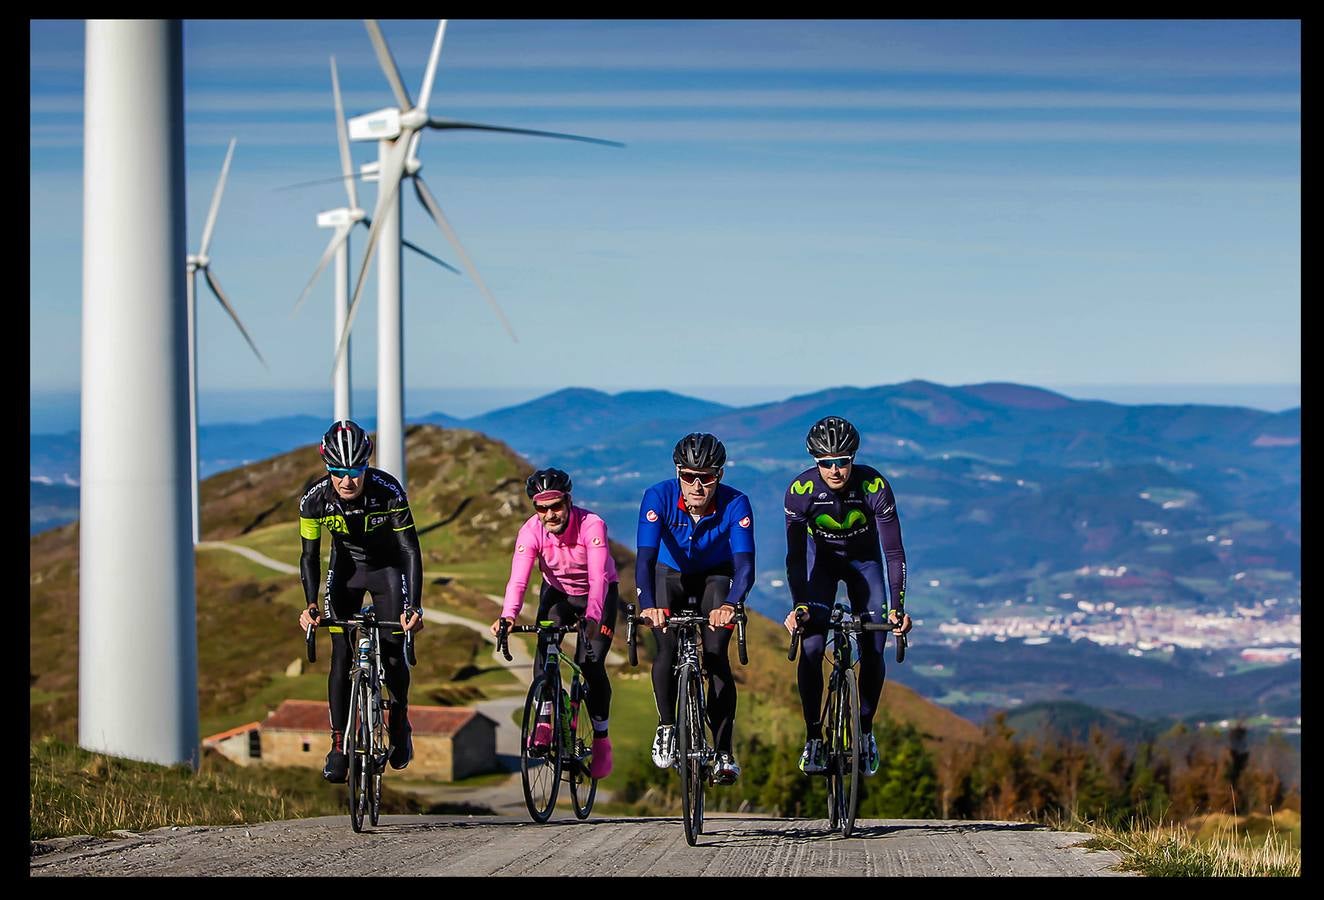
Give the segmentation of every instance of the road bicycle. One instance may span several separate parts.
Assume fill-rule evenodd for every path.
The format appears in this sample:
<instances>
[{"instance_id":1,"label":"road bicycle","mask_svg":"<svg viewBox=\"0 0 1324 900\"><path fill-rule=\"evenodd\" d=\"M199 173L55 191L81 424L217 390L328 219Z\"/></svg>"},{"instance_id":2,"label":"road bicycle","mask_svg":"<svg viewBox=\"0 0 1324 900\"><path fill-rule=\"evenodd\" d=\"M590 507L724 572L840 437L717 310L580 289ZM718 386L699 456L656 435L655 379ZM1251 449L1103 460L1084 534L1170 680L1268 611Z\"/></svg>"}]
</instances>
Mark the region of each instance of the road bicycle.
<instances>
[{"instance_id":1,"label":"road bicycle","mask_svg":"<svg viewBox=\"0 0 1324 900\"><path fill-rule=\"evenodd\" d=\"M346 620L322 617L308 628L305 635L307 656L310 662L316 662L315 629L319 626L346 629L350 646L356 648L356 655L349 668L351 687L344 739L344 749L348 762L349 812L353 831L362 832L365 815L374 828L379 822L382 779L389 752L385 716L393 701L383 696L384 669L381 657L379 633L381 629L400 630L399 621L378 622L374 606L368 605ZM406 632L405 639L407 665L415 665L412 632Z\"/></svg>"},{"instance_id":2,"label":"road bicycle","mask_svg":"<svg viewBox=\"0 0 1324 900\"><path fill-rule=\"evenodd\" d=\"M889 622L875 622L864 620L838 606L833 608L828 623L832 646L831 666L823 712L820 719L824 724L824 757L830 831L840 830L844 838L853 832L859 799L860 757L863 740L857 671L859 634L894 630L896 626ZM791 638L788 660L795 659L806 614L802 612ZM896 660L900 664L905 658L907 642L905 634L895 634Z\"/></svg>"},{"instance_id":3,"label":"road bicycle","mask_svg":"<svg viewBox=\"0 0 1324 900\"><path fill-rule=\"evenodd\" d=\"M537 658L543 658L542 670L535 672L524 706L520 744L520 770L526 808L536 823L546 823L553 812L562 779L568 783L575 815L580 820L588 819L595 799L598 780L590 775L593 737L592 721L587 709L588 685L575 661L561 650L561 642L566 634L580 629L578 625L558 625L545 620L535 625L510 625L503 620L498 633L498 648L508 662L512 659L508 645L509 633L537 633L538 639ZM563 687L561 669L564 665L570 673L569 688ZM581 631L579 640L585 642L588 655L594 652Z\"/></svg>"},{"instance_id":4,"label":"road bicycle","mask_svg":"<svg viewBox=\"0 0 1324 900\"><path fill-rule=\"evenodd\" d=\"M681 613L667 616L665 628L676 628L678 645L674 666L677 682L675 719L676 727L675 765L680 773L682 785L682 815L687 843L693 847L703 832L705 788L712 780L716 752L709 742L707 727L705 686L706 678L702 663L703 628L708 627L708 616L695 613ZM634 603L627 606L627 642L630 665L638 666L636 624L651 625L646 619L636 617ZM744 608L740 603L732 620L737 628L739 658L742 665L748 664L745 630L747 619Z\"/></svg>"}]
</instances>

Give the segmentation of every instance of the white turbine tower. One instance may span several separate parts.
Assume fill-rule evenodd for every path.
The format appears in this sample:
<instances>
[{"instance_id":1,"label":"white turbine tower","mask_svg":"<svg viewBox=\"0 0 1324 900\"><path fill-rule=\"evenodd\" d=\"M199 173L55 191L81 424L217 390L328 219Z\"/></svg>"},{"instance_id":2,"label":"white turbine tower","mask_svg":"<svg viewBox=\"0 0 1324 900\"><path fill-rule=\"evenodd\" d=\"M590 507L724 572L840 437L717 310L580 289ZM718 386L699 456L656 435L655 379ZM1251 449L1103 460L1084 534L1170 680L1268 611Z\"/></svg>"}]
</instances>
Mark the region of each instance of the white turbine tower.
<instances>
[{"instance_id":1,"label":"white turbine tower","mask_svg":"<svg viewBox=\"0 0 1324 900\"><path fill-rule=\"evenodd\" d=\"M228 300L210 269L211 260L208 252L236 141L233 137L229 145L204 228L199 253L186 256L189 352L190 422L191 443L193 540L195 545L200 538L199 517L198 409L198 368L196 290L197 272L201 271L214 295L233 320L250 347L264 367L269 368Z\"/></svg>"},{"instance_id":2,"label":"white turbine tower","mask_svg":"<svg viewBox=\"0 0 1324 900\"><path fill-rule=\"evenodd\" d=\"M163 764L198 763L198 730L194 555L189 538L187 348L184 272L178 262L186 254L182 29L180 21L87 21L85 39L80 500L78 644L78 744L88 750Z\"/></svg>"},{"instance_id":3,"label":"white turbine tower","mask_svg":"<svg viewBox=\"0 0 1324 900\"><path fill-rule=\"evenodd\" d=\"M371 225L364 210L359 207L349 148L336 64L333 56L330 62L338 142L342 169L342 177L347 193L349 205L317 214L318 227L334 229L331 239L314 272L295 304L294 313L298 310L333 256L335 260L335 346L339 346L344 333L348 307L349 235L355 224ZM335 365L333 415L336 422L351 418L350 382L350 353L346 353L338 358ZM408 241L402 241L404 245L458 275L459 270Z\"/></svg>"},{"instance_id":4,"label":"white turbine tower","mask_svg":"<svg viewBox=\"0 0 1324 900\"><path fill-rule=\"evenodd\" d=\"M383 249L378 261L378 359L377 464L405 483L403 399L402 309L400 283L400 181L407 175L412 178L420 200L452 244L465 267L514 340L514 334L490 290L486 286L440 208L418 174L417 145L422 129L491 131L563 139L621 147L619 142L561 133L431 118L427 109L447 20L439 23L416 107L409 97L382 33L374 20L364 20L379 61L398 103L398 107L383 109L349 120L350 139L379 141L378 197L364 258L351 299L346 326L337 349L337 361L344 355L368 266L379 240Z\"/></svg>"}]
</instances>

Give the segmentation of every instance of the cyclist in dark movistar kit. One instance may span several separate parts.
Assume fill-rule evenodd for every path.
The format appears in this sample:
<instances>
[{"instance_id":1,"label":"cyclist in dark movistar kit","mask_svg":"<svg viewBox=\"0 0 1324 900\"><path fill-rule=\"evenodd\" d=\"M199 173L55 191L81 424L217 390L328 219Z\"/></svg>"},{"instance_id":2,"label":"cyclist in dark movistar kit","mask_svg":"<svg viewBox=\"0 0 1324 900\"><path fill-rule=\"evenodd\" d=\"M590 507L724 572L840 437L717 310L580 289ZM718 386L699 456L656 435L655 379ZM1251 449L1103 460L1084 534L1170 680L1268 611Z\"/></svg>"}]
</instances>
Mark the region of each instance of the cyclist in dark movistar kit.
<instances>
[{"instance_id":1,"label":"cyclist in dark movistar kit","mask_svg":"<svg viewBox=\"0 0 1324 900\"><path fill-rule=\"evenodd\" d=\"M858 431L846 420L830 415L813 424L806 437L806 448L817 464L798 475L786 490L787 576L794 606L784 623L789 632L802 625L802 651L798 665L798 684L808 738L799 765L806 774L824 771L821 716L823 683L822 668L829 614L835 602L838 582L845 582L852 612L869 621L895 623L894 633L905 634L911 630L911 619L904 611L906 572L905 555L892 487L877 469L853 462L861 440ZM885 676L883 653L887 631L861 633L859 642L861 726L866 737L861 748L865 773L876 774L880 763L872 726ZM884 558L889 591L884 589ZM888 613L883 613L884 597L888 597Z\"/></svg>"},{"instance_id":2,"label":"cyclist in dark movistar kit","mask_svg":"<svg viewBox=\"0 0 1324 900\"><path fill-rule=\"evenodd\" d=\"M423 630L421 597L422 561L417 532L403 486L387 472L367 466L373 447L371 438L354 421L336 421L322 438L321 453L329 474L314 483L301 498L299 512L302 543L300 570L307 606L299 618L301 630L321 619L317 598L320 563L320 536L323 526L331 533L332 542L326 582L325 609L327 616L345 620L359 611L365 590L371 593L379 622L399 620L403 631ZM380 637L386 684L391 696L388 723L391 747L389 758L392 768L403 769L412 758L412 742L407 712L410 675L404 652L403 632L382 631ZM352 649L342 629L333 627L331 664L328 685L332 745L322 774L329 782L344 783L349 763L342 747L348 708L348 674Z\"/></svg>"},{"instance_id":3,"label":"cyclist in dark movistar kit","mask_svg":"<svg viewBox=\"0 0 1324 900\"><path fill-rule=\"evenodd\" d=\"M651 672L659 720L653 748L653 761L662 769L674 764L676 687L673 669L677 645L674 631L662 630L667 615L683 607L709 616L703 639L703 663L709 679L708 713L717 755L713 776L721 783L732 784L741 773L731 750L737 690L728 658L733 616L752 586L754 570L753 516L748 496L720 482L727 456L723 445L713 434L691 433L680 440L672 453L678 476L653 485L644 492L638 524L636 581L642 616L650 622L658 645Z\"/></svg>"}]
</instances>

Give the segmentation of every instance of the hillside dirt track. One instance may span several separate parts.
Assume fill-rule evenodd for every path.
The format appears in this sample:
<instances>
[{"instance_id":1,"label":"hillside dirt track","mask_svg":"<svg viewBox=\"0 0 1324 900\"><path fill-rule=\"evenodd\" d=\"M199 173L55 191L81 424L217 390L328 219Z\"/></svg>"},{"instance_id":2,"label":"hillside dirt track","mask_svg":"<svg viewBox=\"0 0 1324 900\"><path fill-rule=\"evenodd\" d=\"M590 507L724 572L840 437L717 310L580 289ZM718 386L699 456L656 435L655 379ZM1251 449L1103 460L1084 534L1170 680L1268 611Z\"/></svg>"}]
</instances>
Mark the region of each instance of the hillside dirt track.
<instances>
[{"instance_id":1,"label":"hillside dirt track","mask_svg":"<svg viewBox=\"0 0 1324 900\"><path fill-rule=\"evenodd\" d=\"M346 816L233 826L164 828L110 839L62 838L33 843L30 875L80 876L221 875L253 876L396 875L451 876L532 875L706 876L889 875L984 876L1075 876L1127 874L1108 869L1119 861L1118 854L1075 847L1089 836L1081 833L1055 832L1022 823L920 820L862 820L849 840L827 833L826 820L712 816L696 848L687 845L679 818L592 818L585 823L559 813L545 826L515 816L383 816L380 827L355 835Z\"/></svg>"}]
</instances>

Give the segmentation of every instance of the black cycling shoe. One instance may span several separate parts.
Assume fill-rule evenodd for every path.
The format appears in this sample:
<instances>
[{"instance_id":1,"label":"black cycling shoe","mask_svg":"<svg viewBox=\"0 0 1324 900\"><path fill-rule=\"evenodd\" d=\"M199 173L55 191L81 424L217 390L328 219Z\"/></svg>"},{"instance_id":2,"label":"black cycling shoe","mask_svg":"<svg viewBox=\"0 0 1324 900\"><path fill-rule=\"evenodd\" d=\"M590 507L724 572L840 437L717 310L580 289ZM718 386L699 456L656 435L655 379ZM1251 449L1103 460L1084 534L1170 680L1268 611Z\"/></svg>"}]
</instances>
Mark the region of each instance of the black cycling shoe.
<instances>
[{"instance_id":1,"label":"black cycling shoe","mask_svg":"<svg viewBox=\"0 0 1324 900\"><path fill-rule=\"evenodd\" d=\"M412 738L412 730L408 722L407 709L394 704L389 710L388 717L388 727L390 734L391 750L389 756L390 765L397 770L405 768L413 758Z\"/></svg>"},{"instance_id":2,"label":"black cycling shoe","mask_svg":"<svg viewBox=\"0 0 1324 900\"><path fill-rule=\"evenodd\" d=\"M332 747L327 755L322 775L329 783L346 783L348 774L348 759L343 750L343 732L332 731Z\"/></svg>"},{"instance_id":3,"label":"black cycling shoe","mask_svg":"<svg viewBox=\"0 0 1324 900\"><path fill-rule=\"evenodd\" d=\"M389 760L391 767L398 770L407 767L413 756L412 737L411 733L406 733L403 743L392 746L389 756Z\"/></svg>"}]
</instances>

